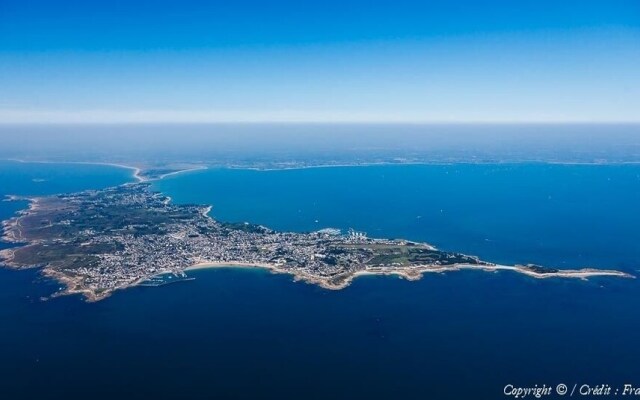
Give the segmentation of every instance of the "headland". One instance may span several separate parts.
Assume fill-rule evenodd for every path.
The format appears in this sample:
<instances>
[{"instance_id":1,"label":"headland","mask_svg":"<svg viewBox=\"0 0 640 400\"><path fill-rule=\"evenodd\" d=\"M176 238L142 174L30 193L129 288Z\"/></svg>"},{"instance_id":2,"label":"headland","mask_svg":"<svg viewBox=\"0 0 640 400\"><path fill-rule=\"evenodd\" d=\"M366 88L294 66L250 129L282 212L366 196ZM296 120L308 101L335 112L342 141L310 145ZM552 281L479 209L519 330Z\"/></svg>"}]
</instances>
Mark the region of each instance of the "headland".
<instances>
[{"instance_id":1,"label":"headland","mask_svg":"<svg viewBox=\"0 0 640 400\"><path fill-rule=\"evenodd\" d=\"M585 279L598 276L632 278L630 274L620 271L588 268L567 270L533 265L500 265L465 254L440 250L428 244L401 239L368 238L363 232L328 230L303 233L275 231L264 226L248 223L230 223L217 221L208 215L211 206L195 204L176 205L164 194L152 191L147 180L159 179L180 172L162 168L147 172L133 168L138 182L104 189L30 198L11 196L7 200L27 200L30 206L15 217L3 222L3 240L20 245L0 252L0 261L12 268L40 268L43 274L62 283L65 287L59 294L82 294L89 302L104 299L115 291L140 284L160 274L182 275L195 268L228 266L265 268L273 272L291 274L294 279L318 285L327 289L338 290L349 286L356 277L367 275L395 275L410 280L420 279L425 273L442 273L462 270L509 271L535 278L570 278Z\"/></svg>"}]
</instances>

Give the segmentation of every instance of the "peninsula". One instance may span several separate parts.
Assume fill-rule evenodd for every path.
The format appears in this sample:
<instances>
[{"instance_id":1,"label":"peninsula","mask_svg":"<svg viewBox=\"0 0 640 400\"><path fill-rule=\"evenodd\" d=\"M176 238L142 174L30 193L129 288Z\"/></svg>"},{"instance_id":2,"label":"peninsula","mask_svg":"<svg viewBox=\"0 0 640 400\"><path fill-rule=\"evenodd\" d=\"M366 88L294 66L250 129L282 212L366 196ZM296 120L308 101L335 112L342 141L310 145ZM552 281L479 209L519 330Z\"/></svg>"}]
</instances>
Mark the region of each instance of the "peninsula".
<instances>
[{"instance_id":1,"label":"peninsula","mask_svg":"<svg viewBox=\"0 0 640 400\"><path fill-rule=\"evenodd\" d=\"M399 239L375 239L354 231L345 232L329 229L306 233L278 232L263 226L247 223L228 223L217 221L209 216L210 207L201 205L178 205L162 194L151 190L149 183L143 181L105 189L41 197L22 198L11 195L7 200L29 200L29 208L3 223L3 241L16 243L15 247L0 251L0 263L12 268L41 268L43 274L64 284L64 289L57 294L83 294L88 301L97 301L107 297L116 290L141 284L161 274L184 276L186 270L193 268L224 266L264 267L278 273L287 273L302 281L317 284L328 289L341 289L349 285L355 277L366 274L395 274L411 280L419 279L424 273L475 269L489 271L508 270L537 278L586 278L595 276L634 277L621 271L592 269L562 270L534 265L505 266L483 261L473 256L439 250L428 244ZM158 175L174 171L156 171Z\"/></svg>"}]
</instances>

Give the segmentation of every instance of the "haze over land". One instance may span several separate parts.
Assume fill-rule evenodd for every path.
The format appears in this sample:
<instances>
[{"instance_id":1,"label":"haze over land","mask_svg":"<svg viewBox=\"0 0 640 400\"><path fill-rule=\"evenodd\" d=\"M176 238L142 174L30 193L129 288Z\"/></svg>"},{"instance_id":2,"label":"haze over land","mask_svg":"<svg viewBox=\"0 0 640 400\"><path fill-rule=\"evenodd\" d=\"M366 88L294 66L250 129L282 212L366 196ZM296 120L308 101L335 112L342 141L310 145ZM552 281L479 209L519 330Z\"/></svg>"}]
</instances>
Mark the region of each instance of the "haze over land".
<instances>
[{"instance_id":1,"label":"haze over land","mask_svg":"<svg viewBox=\"0 0 640 400\"><path fill-rule=\"evenodd\" d=\"M520 162L524 161L600 163L605 162L637 162L640 158L640 124L461 124L455 125L367 124L134 124L127 125L0 125L0 136L4 140L0 150L0 158L39 161L113 162L138 165L179 163L267 168L344 164L432 162Z\"/></svg>"}]
</instances>

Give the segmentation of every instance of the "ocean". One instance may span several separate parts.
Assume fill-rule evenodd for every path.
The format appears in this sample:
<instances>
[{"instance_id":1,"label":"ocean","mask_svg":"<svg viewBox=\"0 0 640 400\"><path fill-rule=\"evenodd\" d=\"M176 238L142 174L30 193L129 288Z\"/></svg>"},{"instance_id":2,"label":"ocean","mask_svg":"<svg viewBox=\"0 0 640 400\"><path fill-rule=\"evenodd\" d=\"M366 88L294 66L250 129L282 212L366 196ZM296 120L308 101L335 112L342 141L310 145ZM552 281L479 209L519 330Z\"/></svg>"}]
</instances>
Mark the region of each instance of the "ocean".
<instances>
[{"instance_id":1,"label":"ocean","mask_svg":"<svg viewBox=\"0 0 640 400\"><path fill-rule=\"evenodd\" d=\"M198 270L189 274L197 279L154 288L140 287L118 292L105 301L89 304L74 296L40 301L60 285L39 277L37 271L0 271L0 398L233 398L500 399L506 385L640 384L639 280L612 279L570 280L539 280L512 273L461 272L429 275L414 283L394 277L369 276L360 278L343 291L330 291L257 269ZM272 171L214 169L175 175L152 185L178 202L212 204L211 216L230 222L251 221L281 230L309 231L329 227L363 231L374 237L399 237L429 242L440 248L472 254L500 263L530 262L565 268L586 266L621 269L639 275L640 165L570 165L529 163L525 164L457 164L318 168ZM0 194L45 194L105 187L132 180L130 171L108 166L1 162L0 167ZM8 218L25 203L0 202L0 219Z\"/></svg>"}]
</instances>

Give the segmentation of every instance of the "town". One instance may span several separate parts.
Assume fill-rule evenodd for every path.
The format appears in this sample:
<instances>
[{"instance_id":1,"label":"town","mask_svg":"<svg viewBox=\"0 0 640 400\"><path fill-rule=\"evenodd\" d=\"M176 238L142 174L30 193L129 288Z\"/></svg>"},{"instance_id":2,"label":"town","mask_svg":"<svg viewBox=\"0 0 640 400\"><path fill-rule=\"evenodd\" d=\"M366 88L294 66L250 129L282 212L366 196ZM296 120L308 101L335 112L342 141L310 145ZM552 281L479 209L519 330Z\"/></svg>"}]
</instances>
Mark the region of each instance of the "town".
<instances>
[{"instance_id":1,"label":"town","mask_svg":"<svg viewBox=\"0 0 640 400\"><path fill-rule=\"evenodd\" d=\"M475 268L491 270L512 269L538 277L556 274L573 274L578 278L585 274L625 275L616 271L563 271L538 266L514 267L499 266L463 254L441 251L427 244L398 239L372 239L362 232L327 229L308 233L278 232L256 224L219 222L209 216L210 206L173 204L168 197L151 190L149 183L135 183L104 189L28 199L31 207L3 224L5 241L16 243L17 247L0 251L0 261L13 268L42 267L43 274L66 284L61 294L78 293L93 301L103 299L116 290L140 284L162 274L184 276L185 270L196 265L235 265L265 267L277 272L290 273L299 279L331 289L340 289L347 286L356 275L364 273L395 274L411 279L418 279L423 272L439 272L464 268ZM8 200L21 200L14 196Z\"/></svg>"}]
</instances>

